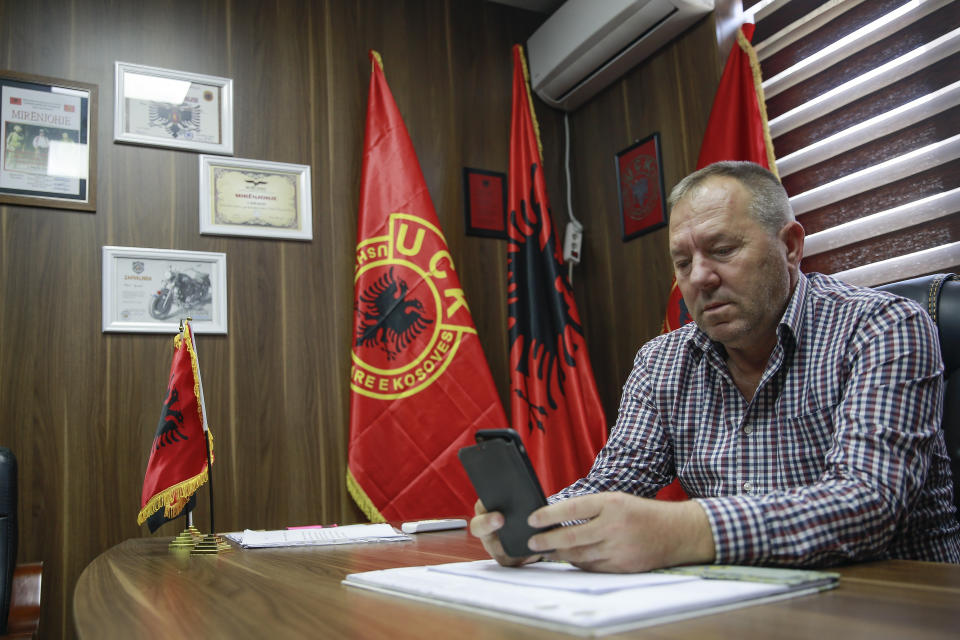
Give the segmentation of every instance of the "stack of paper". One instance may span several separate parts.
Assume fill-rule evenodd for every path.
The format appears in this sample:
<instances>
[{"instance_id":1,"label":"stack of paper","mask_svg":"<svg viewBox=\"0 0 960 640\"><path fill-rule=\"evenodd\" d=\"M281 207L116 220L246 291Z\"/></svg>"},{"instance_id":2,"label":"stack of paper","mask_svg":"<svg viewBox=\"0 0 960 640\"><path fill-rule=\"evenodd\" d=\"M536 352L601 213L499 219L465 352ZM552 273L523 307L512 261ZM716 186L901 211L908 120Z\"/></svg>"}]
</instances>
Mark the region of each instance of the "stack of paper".
<instances>
[{"instance_id":1,"label":"stack of paper","mask_svg":"<svg viewBox=\"0 0 960 640\"><path fill-rule=\"evenodd\" d=\"M249 530L235 534L225 534L229 539L233 540L245 548L288 547L293 546L325 545L401 541L412 540L411 536L401 533L388 524L360 524L337 527L263 531Z\"/></svg>"},{"instance_id":2,"label":"stack of paper","mask_svg":"<svg viewBox=\"0 0 960 640\"><path fill-rule=\"evenodd\" d=\"M835 586L838 574L743 567L730 568L723 574L702 566L699 571L720 578L703 577L690 567L684 570L633 574L610 574L586 572L564 563L541 562L518 568L502 567L490 560L423 567L405 567L347 575L344 584L419 599L426 599L442 604L581 635L602 635L718 611L810 593Z\"/></svg>"}]
</instances>

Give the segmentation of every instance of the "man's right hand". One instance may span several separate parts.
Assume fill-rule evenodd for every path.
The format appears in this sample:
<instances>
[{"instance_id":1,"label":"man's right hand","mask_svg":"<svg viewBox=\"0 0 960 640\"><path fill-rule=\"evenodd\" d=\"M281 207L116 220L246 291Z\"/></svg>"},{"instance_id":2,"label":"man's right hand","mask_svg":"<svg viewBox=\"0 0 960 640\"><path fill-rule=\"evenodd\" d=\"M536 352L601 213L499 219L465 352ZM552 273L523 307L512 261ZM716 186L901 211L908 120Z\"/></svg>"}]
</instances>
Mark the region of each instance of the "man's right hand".
<instances>
[{"instance_id":1,"label":"man's right hand","mask_svg":"<svg viewBox=\"0 0 960 640\"><path fill-rule=\"evenodd\" d=\"M504 517L499 511L487 512L479 499L475 504L475 516L471 519L469 527L470 533L480 540L488 554L502 566L517 566L540 560L542 555L535 555L527 557L513 557L505 554L497 533L504 525Z\"/></svg>"}]
</instances>

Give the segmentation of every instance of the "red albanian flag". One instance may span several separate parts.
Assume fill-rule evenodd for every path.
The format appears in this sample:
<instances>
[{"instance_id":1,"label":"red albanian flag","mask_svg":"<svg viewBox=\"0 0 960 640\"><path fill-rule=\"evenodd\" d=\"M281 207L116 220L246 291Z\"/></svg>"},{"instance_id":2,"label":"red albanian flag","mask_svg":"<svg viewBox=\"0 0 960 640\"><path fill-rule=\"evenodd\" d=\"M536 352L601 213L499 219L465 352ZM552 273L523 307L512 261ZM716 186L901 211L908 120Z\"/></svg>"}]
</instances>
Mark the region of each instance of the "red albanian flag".
<instances>
[{"instance_id":1,"label":"red albanian flag","mask_svg":"<svg viewBox=\"0 0 960 640\"><path fill-rule=\"evenodd\" d=\"M147 523L152 533L161 525L179 515L195 493L208 479L207 446L205 435L210 438L210 455L213 460L212 435L205 428L199 367L190 324L186 323L183 333L174 337L174 352L165 399L149 458L143 484L138 524Z\"/></svg>"},{"instance_id":2,"label":"red albanian flag","mask_svg":"<svg viewBox=\"0 0 960 640\"><path fill-rule=\"evenodd\" d=\"M509 334L511 366L511 414L513 426L522 436L534 467L546 492L554 493L587 474L606 437L606 422L594 379L572 288L563 274L562 257L553 228L542 165L539 137L528 84L525 59L520 44L513 47L514 64L508 199L509 216L508 281Z\"/></svg>"}]
</instances>

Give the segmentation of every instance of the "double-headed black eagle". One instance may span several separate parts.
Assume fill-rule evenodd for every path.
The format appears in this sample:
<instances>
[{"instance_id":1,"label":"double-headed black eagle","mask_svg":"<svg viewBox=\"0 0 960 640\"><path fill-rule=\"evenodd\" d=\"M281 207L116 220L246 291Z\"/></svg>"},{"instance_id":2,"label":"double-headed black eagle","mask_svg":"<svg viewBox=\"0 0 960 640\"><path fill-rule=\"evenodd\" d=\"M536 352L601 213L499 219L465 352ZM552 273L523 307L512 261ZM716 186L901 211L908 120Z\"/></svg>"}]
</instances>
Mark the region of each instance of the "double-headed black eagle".
<instances>
[{"instance_id":1,"label":"double-headed black eagle","mask_svg":"<svg viewBox=\"0 0 960 640\"><path fill-rule=\"evenodd\" d=\"M200 109L198 105L192 105L185 103L178 105L168 103L152 102L149 108L149 116L151 125L164 128L173 138L179 138L184 132L200 130Z\"/></svg>"},{"instance_id":2,"label":"double-headed black eagle","mask_svg":"<svg viewBox=\"0 0 960 640\"><path fill-rule=\"evenodd\" d=\"M175 387L168 390L168 395L164 403L155 438L155 448L157 449L176 442L189 439L180 429L184 426L184 414L176 408L179 404L179 391Z\"/></svg>"},{"instance_id":3,"label":"double-headed black eagle","mask_svg":"<svg viewBox=\"0 0 960 640\"><path fill-rule=\"evenodd\" d=\"M558 407L551 387L556 384L561 394L565 395L564 385L568 370L576 366L574 354L577 348L568 335L567 328L582 337L583 328L571 312L572 288L563 274L562 264L556 259L556 242L552 228L547 235L548 239L542 246L539 239L545 228L553 226L535 192L537 164L530 166L530 191L527 198L521 200L519 210L510 211L510 243L508 249L508 313L512 321L509 331L511 351L520 347L515 369L527 380L522 388L513 388L513 392L528 406L528 429L545 431L545 423L550 413ZM536 405L527 391L541 380L546 392L547 406Z\"/></svg>"},{"instance_id":4,"label":"double-headed black eagle","mask_svg":"<svg viewBox=\"0 0 960 640\"><path fill-rule=\"evenodd\" d=\"M388 271L367 287L359 296L355 309L360 318L356 339L356 346L381 346L386 354L388 360L392 360L434 321L425 317L423 304L417 298L407 299L408 286L405 280L395 278L392 266Z\"/></svg>"}]
</instances>

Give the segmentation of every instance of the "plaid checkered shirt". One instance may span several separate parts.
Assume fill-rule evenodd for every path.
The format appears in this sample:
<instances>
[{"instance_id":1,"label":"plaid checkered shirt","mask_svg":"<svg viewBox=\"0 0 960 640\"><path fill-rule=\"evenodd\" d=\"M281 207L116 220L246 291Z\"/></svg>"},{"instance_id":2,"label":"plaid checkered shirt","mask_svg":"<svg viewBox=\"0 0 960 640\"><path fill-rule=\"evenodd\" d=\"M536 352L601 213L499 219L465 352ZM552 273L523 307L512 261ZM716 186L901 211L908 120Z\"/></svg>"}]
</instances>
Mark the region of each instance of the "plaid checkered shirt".
<instances>
[{"instance_id":1,"label":"plaid checkered shirt","mask_svg":"<svg viewBox=\"0 0 960 640\"><path fill-rule=\"evenodd\" d=\"M778 339L752 401L748 403L735 385L725 362L725 350L691 323L642 346L624 388L617 422L588 476L552 497L551 502L576 495L617 490L651 498L676 475L687 493L704 507L712 529L718 563L820 566L867 559L900 558L960 563L960 532L953 503L949 463L941 427L942 367L936 329L927 313L914 303L880 291L854 287L822 274L802 274L777 329Z\"/></svg>"}]
</instances>

